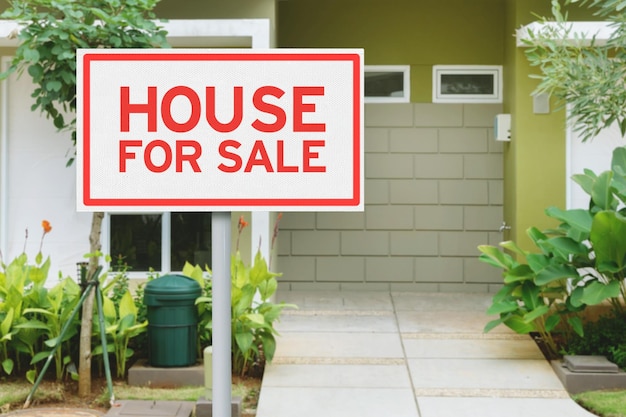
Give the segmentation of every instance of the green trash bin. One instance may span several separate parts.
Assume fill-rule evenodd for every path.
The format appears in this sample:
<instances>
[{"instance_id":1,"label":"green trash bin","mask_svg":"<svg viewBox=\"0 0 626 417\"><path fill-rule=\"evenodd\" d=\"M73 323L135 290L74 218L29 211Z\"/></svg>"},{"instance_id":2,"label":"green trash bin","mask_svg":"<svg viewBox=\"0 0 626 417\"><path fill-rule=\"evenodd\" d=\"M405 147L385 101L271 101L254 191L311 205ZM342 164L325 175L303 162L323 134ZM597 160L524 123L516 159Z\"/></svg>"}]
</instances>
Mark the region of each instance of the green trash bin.
<instances>
[{"instance_id":1,"label":"green trash bin","mask_svg":"<svg viewBox=\"0 0 626 417\"><path fill-rule=\"evenodd\" d=\"M144 302L147 308L148 328L148 342L149 364L155 367L183 367L196 364L197 355L196 348L197 334L197 311L194 300L201 295L201 287L195 280L181 275L166 275L148 283L145 288L144 295Z\"/></svg>"}]
</instances>

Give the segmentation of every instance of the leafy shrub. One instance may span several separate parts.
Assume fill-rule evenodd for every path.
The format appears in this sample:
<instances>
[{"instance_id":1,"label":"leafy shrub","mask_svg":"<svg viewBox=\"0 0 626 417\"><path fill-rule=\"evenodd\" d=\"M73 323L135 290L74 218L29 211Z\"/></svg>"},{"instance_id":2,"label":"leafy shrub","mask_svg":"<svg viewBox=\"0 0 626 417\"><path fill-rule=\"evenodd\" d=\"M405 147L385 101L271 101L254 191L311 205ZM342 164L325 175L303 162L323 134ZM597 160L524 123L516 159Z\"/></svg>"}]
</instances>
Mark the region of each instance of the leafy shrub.
<instances>
[{"instance_id":1,"label":"leafy shrub","mask_svg":"<svg viewBox=\"0 0 626 417\"><path fill-rule=\"evenodd\" d=\"M589 321L584 324L584 337L576 335L570 339L565 350L567 354L590 355L600 355L605 356L611 361L615 363L621 368L626 369L626 314L608 315L602 316L595 321Z\"/></svg>"},{"instance_id":2,"label":"leafy shrub","mask_svg":"<svg viewBox=\"0 0 626 417\"><path fill-rule=\"evenodd\" d=\"M590 197L589 208L564 210L554 207L546 209L546 215L558 221L559 225L553 229L541 231L533 227L527 232L539 252L533 253L523 250L513 242L504 242L499 245L515 254L516 258L492 246L486 245L479 246L481 260L503 270L504 287L494 298L488 313L501 315L485 327L485 332L502 323L519 333L539 332L554 355L560 350L551 334L559 325L567 334L576 333L582 338L584 331L579 314L589 305L596 305L608 300L617 316L624 312L623 300L626 293L626 196L626 146L614 149L610 170L597 175L588 169L573 178Z\"/></svg>"}]
</instances>

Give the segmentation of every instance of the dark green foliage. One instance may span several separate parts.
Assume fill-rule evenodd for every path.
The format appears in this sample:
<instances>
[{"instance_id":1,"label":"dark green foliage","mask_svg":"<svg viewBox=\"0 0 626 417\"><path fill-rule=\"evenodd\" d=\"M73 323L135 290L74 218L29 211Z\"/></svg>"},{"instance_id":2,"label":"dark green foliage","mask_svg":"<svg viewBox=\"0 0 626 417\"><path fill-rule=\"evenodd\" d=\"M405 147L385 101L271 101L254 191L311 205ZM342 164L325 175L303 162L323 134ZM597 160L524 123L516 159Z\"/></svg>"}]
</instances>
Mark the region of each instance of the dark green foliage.
<instances>
[{"instance_id":1,"label":"dark green foliage","mask_svg":"<svg viewBox=\"0 0 626 417\"><path fill-rule=\"evenodd\" d=\"M70 131L75 144L76 139L75 127L76 95L76 48L133 48L166 47L166 32L155 23L153 10L159 0L9 0L10 7L0 15L2 19L14 20L24 26L15 36L20 40L10 68L0 75L2 79L16 71L20 73L26 70L33 80L35 88L32 94L34 101L31 110L39 110L51 119L57 129Z\"/></svg>"},{"instance_id":2,"label":"dark green foliage","mask_svg":"<svg viewBox=\"0 0 626 417\"><path fill-rule=\"evenodd\" d=\"M565 350L567 354L590 355L600 355L605 356L611 361L615 363L622 369L626 369L626 314L619 314L600 317L597 321L591 321L584 324L584 338L576 335L570 340Z\"/></svg>"}]
</instances>

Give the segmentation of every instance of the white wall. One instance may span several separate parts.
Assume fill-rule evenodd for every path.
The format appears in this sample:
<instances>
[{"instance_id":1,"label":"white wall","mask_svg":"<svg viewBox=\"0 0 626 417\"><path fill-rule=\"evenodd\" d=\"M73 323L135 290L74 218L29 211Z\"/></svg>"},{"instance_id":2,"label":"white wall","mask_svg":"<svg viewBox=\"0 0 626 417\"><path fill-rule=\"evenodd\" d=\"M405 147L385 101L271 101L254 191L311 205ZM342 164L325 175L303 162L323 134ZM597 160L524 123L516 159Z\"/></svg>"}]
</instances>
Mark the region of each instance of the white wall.
<instances>
[{"instance_id":1,"label":"white wall","mask_svg":"<svg viewBox=\"0 0 626 417\"><path fill-rule=\"evenodd\" d=\"M626 139L622 138L621 134L617 125L613 125L610 129L606 129L593 139L583 143L579 135L568 127L566 152L567 152L566 168L567 176L567 190L566 197L568 209L573 208L588 208L589 200L589 196L570 178L575 174L582 174L585 169L590 169L597 174L610 169L613 150L617 147L626 145Z\"/></svg>"},{"instance_id":2,"label":"white wall","mask_svg":"<svg viewBox=\"0 0 626 417\"><path fill-rule=\"evenodd\" d=\"M83 261L83 255L89 251L88 237L91 221L91 213L77 213L75 207L75 164L66 169L66 161L74 153L69 134L57 133L50 120L39 113L30 111L32 102L31 93L34 87L26 73L21 79L13 76L3 84L4 111L1 123L8 153L7 164L0 169L6 176L6 189L0 191L6 202L1 206L6 212L5 230L1 230L7 247L1 248L4 261L8 262L23 251L25 240L25 228L30 236L26 242L26 252L33 262L38 251L43 230L40 223L44 219L49 220L53 230L46 236L42 252L45 256L50 255L52 264L48 278L56 279L58 272L76 277L76 262Z\"/></svg>"}]
</instances>

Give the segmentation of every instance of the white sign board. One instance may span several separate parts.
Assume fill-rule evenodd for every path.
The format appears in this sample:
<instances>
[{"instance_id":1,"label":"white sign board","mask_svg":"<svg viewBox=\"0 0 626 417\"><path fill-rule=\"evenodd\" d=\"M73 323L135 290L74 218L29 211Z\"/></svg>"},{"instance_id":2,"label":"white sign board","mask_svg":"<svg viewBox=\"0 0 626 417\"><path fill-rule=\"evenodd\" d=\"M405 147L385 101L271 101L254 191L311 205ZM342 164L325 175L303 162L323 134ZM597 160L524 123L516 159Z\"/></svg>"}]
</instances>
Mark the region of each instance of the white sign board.
<instances>
[{"instance_id":1,"label":"white sign board","mask_svg":"<svg viewBox=\"0 0 626 417\"><path fill-rule=\"evenodd\" d=\"M146 49L86 49L77 51L77 207L79 211L225 211L248 210L301 211L363 211L363 50L301 50L279 49L266 50Z\"/></svg>"}]
</instances>

